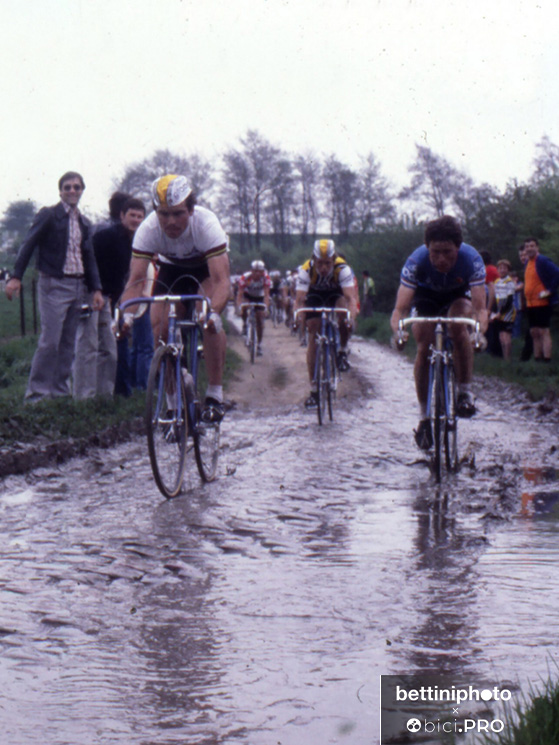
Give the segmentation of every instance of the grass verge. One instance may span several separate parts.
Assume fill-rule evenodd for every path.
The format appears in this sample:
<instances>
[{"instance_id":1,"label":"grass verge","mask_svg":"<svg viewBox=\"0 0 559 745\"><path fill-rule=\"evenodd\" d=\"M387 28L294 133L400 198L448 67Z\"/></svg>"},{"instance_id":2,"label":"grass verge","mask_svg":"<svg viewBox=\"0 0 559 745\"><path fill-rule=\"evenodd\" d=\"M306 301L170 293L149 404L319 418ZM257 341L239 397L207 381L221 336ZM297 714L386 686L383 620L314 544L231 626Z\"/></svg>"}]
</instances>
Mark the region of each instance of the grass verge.
<instances>
[{"instance_id":1,"label":"grass verge","mask_svg":"<svg viewBox=\"0 0 559 745\"><path fill-rule=\"evenodd\" d=\"M29 336L19 339L12 339L0 345L0 443L2 447L8 447L16 443L28 443L42 437L52 441L71 438L81 439L143 417L145 400L144 391L135 391L130 398L117 397L113 398L99 397L82 401L66 398L40 401L33 404L25 404L23 399L32 357L36 346L36 337ZM228 350L224 383L228 381L242 361L232 350Z\"/></svg>"},{"instance_id":2,"label":"grass verge","mask_svg":"<svg viewBox=\"0 0 559 745\"><path fill-rule=\"evenodd\" d=\"M513 339L512 354L512 359L508 362L487 353L482 353L475 356L474 369L476 375L494 377L509 383L521 386L528 394L533 401L539 401L545 398L556 398L559 392L559 366L554 362L548 364L533 361L520 362L520 353L523 346L523 339ZM372 318L358 320L357 333L367 338L373 338L381 344L389 344L391 337L389 314L375 313ZM415 354L415 344L411 336L410 340L403 353L413 360ZM552 326L553 346L556 358L559 354L559 332L555 332Z\"/></svg>"},{"instance_id":3,"label":"grass verge","mask_svg":"<svg viewBox=\"0 0 559 745\"><path fill-rule=\"evenodd\" d=\"M511 709L506 709L504 715L504 730L498 734L492 735L486 735L479 741L480 745L557 745L559 741L559 683L553 683L550 678L539 693L534 691Z\"/></svg>"}]
</instances>

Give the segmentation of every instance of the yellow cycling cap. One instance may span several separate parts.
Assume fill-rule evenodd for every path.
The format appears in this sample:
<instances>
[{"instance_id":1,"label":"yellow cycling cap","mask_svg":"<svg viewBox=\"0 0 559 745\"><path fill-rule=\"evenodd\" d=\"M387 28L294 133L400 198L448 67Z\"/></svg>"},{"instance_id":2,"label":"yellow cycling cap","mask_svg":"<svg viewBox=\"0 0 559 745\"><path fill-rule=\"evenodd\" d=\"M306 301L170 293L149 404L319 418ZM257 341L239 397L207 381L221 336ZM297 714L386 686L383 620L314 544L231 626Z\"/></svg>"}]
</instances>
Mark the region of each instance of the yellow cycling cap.
<instances>
[{"instance_id":1,"label":"yellow cycling cap","mask_svg":"<svg viewBox=\"0 0 559 745\"><path fill-rule=\"evenodd\" d=\"M333 240L329 239L321 239L316 241L315 240L313 254L315 257L320 259L331 258L335 256L335 244Z\"/></svg>"},{"instance_id":2,"label":"yellow cycling cap","mask_svg":"<svg viewBox=\"0 0 559 745\"><path fill-rule=\"evenodd\" d=\"M163 205L173 207L178 205L185 201L192 191L185 176L171 174L167 174L155 180L152 185L152 198L156 207Z\"/></svg>"}]
</instances>

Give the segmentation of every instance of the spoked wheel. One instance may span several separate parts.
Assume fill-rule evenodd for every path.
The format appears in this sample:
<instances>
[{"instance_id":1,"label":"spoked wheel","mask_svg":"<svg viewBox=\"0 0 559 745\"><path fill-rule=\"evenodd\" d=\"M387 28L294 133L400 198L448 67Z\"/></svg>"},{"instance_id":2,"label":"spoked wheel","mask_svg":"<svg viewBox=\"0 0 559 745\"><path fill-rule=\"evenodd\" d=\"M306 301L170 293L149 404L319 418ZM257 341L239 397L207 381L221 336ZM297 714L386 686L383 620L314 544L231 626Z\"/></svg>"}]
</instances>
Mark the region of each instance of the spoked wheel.
<instances>
[{"instance_id":1,"label":"spoked wheel","mask_svg":"<svg viewBox=\"0 0 559 745\"><path fill-rule=\"evenodd\" d=\"M205 389L207 384L207 377L203 358L199 358L198 364L197 387L194 409L195 424L194 429L194 446L196 462L200 476L204 482L211 482L216 478L220 441L220 423L206 423L201 420Z\"/></svg>"},{"instance_id":2,"label":"spoked wheel","mask_svg":"<svg viewBox=\"0 0 559 745\"><path fill-rule=\"evenodd\" d=\"M456 401L456 394L455 373L451 364L445 370L446 383L445 387L446 405L446 410L444 440L445 458L447 471L454 472L458 469L458 453L457 430Z\"/></svg>"},{"instance_id":3,"label":"spoked wheel","mask_svg":"<svg viewBox=\"0 0 559 745\"><path fill-rule=\"evenodd\" d=\"M177 387L176 359L171 348L162 345L156 351L152 360L147 384L145 417L149 456L155 481L162 494L168 498L177 496L181 489L186 461L188 432L186 405L186 392L182 375Z\"/></svg>"},{"instance_id":4,"label":"spoked wheel","mask_svg":"<svg viewBox=\"0 0 559 745\"><path fill-rule=\"evenodd\" d=\"M317 413L319 425L322 425L325 419L328 395L328 381L325 372L325 351L323 343L319 343L317 347L315 367L316 373L317 396L318 400Z\"/></svg>"},{"instance_id":5,"label":"spoked wheel","mask_svg":"<svg viewBox=\"0 0 559 745\"><path fill-rule=\"evenodd\" d=\"M250 357L250 361L254 364L256 355L257 341L256 325L254 319L249 321L248 336L248 341Z\"/></svg>"},{"instance_id":6,"label":"spoked wheel","mask_svg":"<svg viewBox=\"0 0 559 745\"><path fill-rule=\"evenodd\" d=\"M324 376L326 383L327 404L329 420L333 422L333 405L335 397L335 364L332 353L332 349L329 347L324 349Z\"/></svg>"},{"instance_id":7,"label":"spoked wheel","mask_svg":"<svg viewBox=\"0 0 559 745\"><path fill-rule=\"evenodd\" d=\"M432 379L431 398L431 423L433 438L433 469L436 481L440 484L442 472L442 460L444 449L445 418L444 403L444 394L440 358L435 361Z\"/></svg>"}]
</instances>

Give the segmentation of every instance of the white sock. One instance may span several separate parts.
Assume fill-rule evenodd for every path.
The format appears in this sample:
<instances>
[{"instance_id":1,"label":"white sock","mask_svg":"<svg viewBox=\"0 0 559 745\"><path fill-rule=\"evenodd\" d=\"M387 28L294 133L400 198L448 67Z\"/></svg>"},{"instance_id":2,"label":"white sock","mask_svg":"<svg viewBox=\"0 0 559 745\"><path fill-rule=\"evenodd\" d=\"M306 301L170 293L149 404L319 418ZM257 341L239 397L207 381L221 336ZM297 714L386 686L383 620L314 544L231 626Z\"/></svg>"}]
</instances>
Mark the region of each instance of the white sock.
<instances>
[{"instance_id":1,"label":"white sock","mask_svg":"<svg viewBox=\"0 0 559 745\"><path fill-rule=\"evenodd\" d=\"M220 385L208 385L206 392L206 397L210 397L221 403L223 402L223 387Z\"/></svg>"}]
</instances>

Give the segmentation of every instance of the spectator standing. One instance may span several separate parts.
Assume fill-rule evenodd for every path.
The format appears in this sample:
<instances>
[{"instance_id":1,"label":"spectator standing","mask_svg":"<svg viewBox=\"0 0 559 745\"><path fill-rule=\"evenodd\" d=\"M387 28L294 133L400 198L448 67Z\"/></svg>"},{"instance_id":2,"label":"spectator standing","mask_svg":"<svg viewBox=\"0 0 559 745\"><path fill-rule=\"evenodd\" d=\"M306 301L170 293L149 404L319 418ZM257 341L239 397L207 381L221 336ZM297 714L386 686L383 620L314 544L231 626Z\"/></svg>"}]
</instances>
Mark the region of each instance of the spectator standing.
<instances>
[{"instance_id":1,"label":"spectator standing","mask_svg":"<svg viewBox=\"0 0 559 745\"><path fill-rule=\"evenodd\" d=\"M516 311L514 303L516 288L516 284L514 280L510 275L511 264L507 259L502 259L497 262L497 267L499 274L499 278L495 281L494 286L495 300L494 305L495 311L490 315L493 321L497 332L502 352L502 355L505 360L510 360L511 353L512 331L513 326L516 315Z\"/></svg>"},{"instance_id":2,"label":"spectator standing","mask_svg":"<svg viewBox=\"0 0 559 745\"><path fill-rule=\"evenodd\" d=\"M106 228L111 227L120 223L121 215L124 205L133 196L125 192L115 191L108 201L109 213L109 217L96 224L93 229L93 234Z\"/></svg>"},{"instance_id":3,"label":"spectator standing","mask_svg":"<svg viewBox=\"0 0 559 745\"><path fill-rule=\"evenodd\" d=\"M70 395L70 378L74 356L76 334L82 306L87 305L98 311L103 305L101 283L91 241L91 223L78 211L78 204L85 188L84 180L78 172L69 171L62 176L58 182L60 202L53 206L42 208L37 214L19 250L13 275L6 285L6 294L10 300L21 291L21 279L34 252L38 248L37 265L39 271L38 290L38 301L41 320L41 334L33 359L25 398L29 401Z\"/></svg>"},{"instance_id":4,"label":"spectator standing","mask_svg":"<svg viewBox=\"0 0 559 745\"><path fill-rule=\"evenodd\" d=\"M363 317L370 317L373 313L373 307L374 297L376 293L374 280L372 278L368 270L364 270L362 273L362 304L361 313Z\"/></svg>"},{"instance_id":5,"label":"spectator standing","mask_svg":"<svg viewBox=\"0 0 559 745\"><path fill-rule=\"evenodd\" d=\"M76 343L77 351L74 368L74 394L76 398L88 398L97 395L130 395L128 337L122 337L117 344L112 329L112 312L124 288L129 271L134 233L145 217L145 206L139 199L129 198L122 207L119 223L97 231L93 237L93 246L101 281L102 290L105 303L102 309L91 314L80 322Z\"/></svg>"},{"instance_id":6,"label":"spectator standing","mask_svg":"<svg viewBox=\"0 0 559 745\"><path fill-rule=\"evenodd\" d=\"M154 351L154 343L148 303L143 303L134 315L132 330L132 344L130 350L130 383L133 388L146 389L150 365ZM157 276L156 262L150 262L147 271L147 276L141 296L150 297L152 293L155 280Z\"/></svg>"},{"instance_id":7,"label":"spectator standing","mask_svg":"<svg viewBox=\"0 0 559 745\"><path fill-rule=\"evenodd\" d=\"M557 301L557 289L559 285L559 268L548 258L540 254L538 241L534 238L527 238L524 242L524 253L526 259L524 281L524 288L530 332L533 342L533 350L535 361L551 362L552 343L550 325L553 306Z\"/></svg>"}]
</instances>

